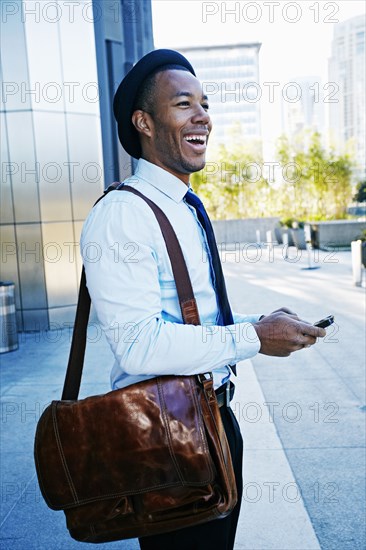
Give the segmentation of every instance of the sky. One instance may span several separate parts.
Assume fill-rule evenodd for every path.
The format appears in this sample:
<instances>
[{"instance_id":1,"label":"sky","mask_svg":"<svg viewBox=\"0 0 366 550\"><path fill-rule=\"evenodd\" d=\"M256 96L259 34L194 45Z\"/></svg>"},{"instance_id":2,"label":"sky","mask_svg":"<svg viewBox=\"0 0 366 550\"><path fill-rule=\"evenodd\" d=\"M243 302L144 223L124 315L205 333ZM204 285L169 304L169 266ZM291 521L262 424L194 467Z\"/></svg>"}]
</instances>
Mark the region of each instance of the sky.
<instances>
[{"instance_id":1,"label":"sky","mask_svg":"<svg viewBox=\"0 0 366 550\"><path fill-rule=\"evenodd\" d=\"M249 42L262 42L259 58L261 82L281 82L280 90L295 77L312 76L318 78L323 87L328 81L328 59L331 53L331 45L334 25L347 19L365 13L365 0L339 0L335 2L326 1L300 0L294 2L285 0L269 1L263 0L243 1L157 0L152 0L154 39L156 48L176 48L200 45L231 44ZM261 102L262 118L262 129L264 142L272 142L281 131L280 94L277 102L269 103L269 87Z\"/></svg>"},{"instance_id":2,"label":"sky","mask_svg":"<svg viewBox=\"0 0 366 550\"><path fill-rule=\"evenodd\" d=\"M340 0L336 2L304 0L290 2L286 0L268 1L232 1L222 2L194 0L152 0L155 48L168 47L176 49L181 47L249 42L262 42L260 57L261 78L287 78L304 75L320 75L324 81L327 77L327 62L330 52L334 22L343 21L351 17L365 13L365 0Z\"/></svg>"}]
</instances>

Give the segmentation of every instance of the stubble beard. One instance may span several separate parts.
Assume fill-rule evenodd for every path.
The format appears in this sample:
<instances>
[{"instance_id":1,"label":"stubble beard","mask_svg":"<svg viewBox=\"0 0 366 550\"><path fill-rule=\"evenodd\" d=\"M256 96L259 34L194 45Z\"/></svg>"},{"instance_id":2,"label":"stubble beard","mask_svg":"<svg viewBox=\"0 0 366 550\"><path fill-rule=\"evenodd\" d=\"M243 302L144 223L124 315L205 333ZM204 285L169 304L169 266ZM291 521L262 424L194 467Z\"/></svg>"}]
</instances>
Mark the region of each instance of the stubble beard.
<instances>
[{"instance_id":1,"label":"stubble beard","mask_svg":"<svg viewBox=\"0 0 366 550\"><path fill-rule=\"evenodd\" d=\"M199 171L204 168L206 162L205 158L199 160L195 163L184 157L182 151L178 149L174 144L168 143L158 138L158 143L163 143L163 148L158 147L158 149L162 155L166 160L165 164L178 173L189 174Z\"/></svg>"},{"instance_id":2,"label":"stubble beard","mask_svg":"<svg viewBox=\"0 0 366 550\"><path fill-rule=\"evenodd\" d=\"M206 163L205 160L202 160L199 165L190 163L184 159L182 157L181 162L181 167L187 171L184 173L189 173L189 174L200 171L202 169L203 169Z\"/></svg>"},{"instance_id":3,"label":"stubble beard","mask_svg":"<svg viewBox=\"0 0 366 550\"><path fill-rule=\"evenodd\" d=\"M194 164L184 157L182 150L175 142L174 139L166 141L166 135L164 132L164 126L160 121L158 116L151 114L155 120L156 128L156 136L157 150L161 155L161 159L163 159L166 166L174 170L175 172L187 175L202 170L206 163L206 154L203 159ZM159 145L162 144L162 147Z\"/></svg>"}]
</instances>

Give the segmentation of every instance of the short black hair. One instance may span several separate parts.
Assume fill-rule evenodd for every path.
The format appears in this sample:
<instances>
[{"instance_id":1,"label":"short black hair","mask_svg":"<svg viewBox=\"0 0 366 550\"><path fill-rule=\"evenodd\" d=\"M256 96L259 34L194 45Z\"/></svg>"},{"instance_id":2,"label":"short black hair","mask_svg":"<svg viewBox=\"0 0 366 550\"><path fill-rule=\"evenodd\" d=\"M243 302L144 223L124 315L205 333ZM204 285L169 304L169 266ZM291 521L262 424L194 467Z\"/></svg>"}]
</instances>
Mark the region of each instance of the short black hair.
<instances>
[{"instance_id":1,"label":"short black hair","mask_svg":"<svg viewBox=\"0 0 366 550\"><path fill-rule=\"evenodd\" d=\"M136 99L133 107L133 111L140 110L144 111L152 115L153 109L155 96L156 86L156 74L170 70L180 70L190 72L187 68L181 65L177 64L168 64L162 66L158 68L148 75L142 83L136 95Z\"/></svg>"}]
</instances>

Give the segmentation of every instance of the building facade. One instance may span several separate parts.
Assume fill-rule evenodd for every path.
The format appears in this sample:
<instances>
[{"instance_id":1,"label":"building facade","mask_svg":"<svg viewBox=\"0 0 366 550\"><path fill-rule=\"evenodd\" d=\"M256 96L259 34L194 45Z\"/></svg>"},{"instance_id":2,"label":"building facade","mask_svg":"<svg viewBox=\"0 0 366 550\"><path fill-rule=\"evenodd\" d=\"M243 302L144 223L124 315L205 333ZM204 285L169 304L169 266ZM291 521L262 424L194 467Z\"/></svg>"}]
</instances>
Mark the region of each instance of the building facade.
<instances>
[{"instance_id":1,"label":"building facade","mask_svg":"<svg viewBox=\"0 0 366 550\"><path fill-rule=\"evenodd\" d=\"M365 15L360 15L335 25L334 32L331 57L329 61L329 81L336 84L337 88L333 102L329 104L329 115L330 139L337 149L345 148L346 143L352 140L355 148L357 167L355 174L356 182L366 178L366 167L365 152L366 148L365 133L365 97L366 93L365 82Z\"/></svg>"},{"instance_id":2,"label":"building facade","mask_svg":"<svg viewBox=\"0 0 366 550\"><path fill-rule=\"evenodd\" d=\"M213 129L210 140L217 144L226 142L233 134L241 136L245 139L261 139L261 128L260 101L261 91L259 77L259 59L260 43L246 43L236 45L183 48L179 50L187 57L192 64L198 77L202 83L204 91L208 97L210 106L210 113L214 121Z\"/></svg>"},{"instance_id":3,"label":"building facade","mask_svg":"<svg viewBox=\"0 0 366 550\"><path fill-rule=\"evenodd\" d=\"M137 59L153 48L151 10L150 0L138 0L58 2L19 1L1 2L1 78L2 82L1 123L1 244L2 260L1 279L14 281L16 290L17 325L19 330L40 331L63 327L74 319L81 265L78 244L83 221L106 184L122 178L131 171L131 161L119 145L111 106L114 92L121 79ZM90 248L90 256L97 258L98 250Z\"/></svg>"},{"instance_id":4,"label":"building facade","mask_svg":"<svg viewBox=\"0 0 366 550\"><path fill-rule=\"evenodd\" d=\"M289 85L287 94L282 101L282 123L283 132L293 137L301 134L306 130L318 132L324 137L326 133L323 85L319 76L308 76L306 77L296 77L290 78L291 87Z\"/></svg>"}]
</instances>

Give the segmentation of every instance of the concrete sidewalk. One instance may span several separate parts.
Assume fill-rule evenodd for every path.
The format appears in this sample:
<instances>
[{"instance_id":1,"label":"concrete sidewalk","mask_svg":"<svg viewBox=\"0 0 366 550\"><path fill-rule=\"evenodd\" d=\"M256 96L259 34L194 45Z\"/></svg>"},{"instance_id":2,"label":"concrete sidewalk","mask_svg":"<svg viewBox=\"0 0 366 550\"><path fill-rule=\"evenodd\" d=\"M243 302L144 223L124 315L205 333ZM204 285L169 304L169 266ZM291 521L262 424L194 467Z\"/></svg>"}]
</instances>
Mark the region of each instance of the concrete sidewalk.
<instances>
[{"instance_id":1,"label":"concrete sidewalk","mask_svg":"<svg viewBox=\"0 0 366 550\"><path fill-rule=\"evenodd\" d=\"M245 445L243 504L235 549L268 550L362 549L366 546L364 513L365 471L365 289L353 287L349 252L314 253L318 270L307 270L306 255L285 259L280 247L273 250L238 246L232 251L221 251L233 308L238 311L266 313L284 305L293 309L303 318L313 322L331 313L335 314L337 323L317 345L284 359L272 358L259 355L251 362L243 362L238 367L237 389L232 406L241 424ZM60 397L70 342L69 331L59 331L20 335L20 349L1 356L2 399L1 471L1 549L45 549L60 550L86 547L69 538L62 512L53 512L44 504L36 481L33 460L33 440L36 423L44 407L52 400ZM108 391L111 353L97 328L91 326L81 396ZM98 545L101 548L138 549L137 540Z\"/></svg>"}]
</instances>

